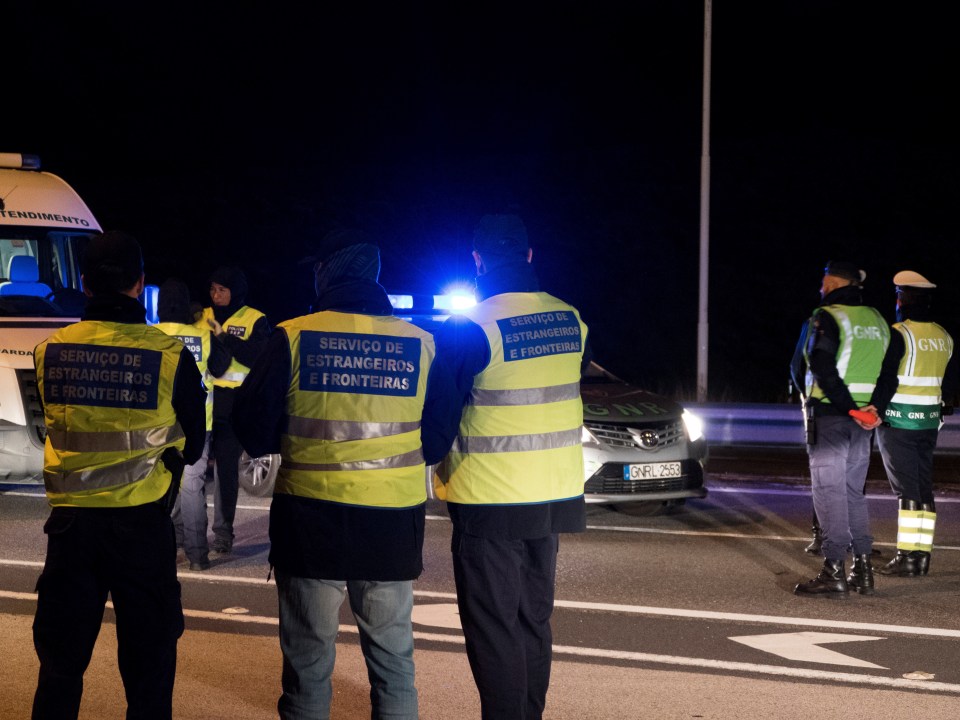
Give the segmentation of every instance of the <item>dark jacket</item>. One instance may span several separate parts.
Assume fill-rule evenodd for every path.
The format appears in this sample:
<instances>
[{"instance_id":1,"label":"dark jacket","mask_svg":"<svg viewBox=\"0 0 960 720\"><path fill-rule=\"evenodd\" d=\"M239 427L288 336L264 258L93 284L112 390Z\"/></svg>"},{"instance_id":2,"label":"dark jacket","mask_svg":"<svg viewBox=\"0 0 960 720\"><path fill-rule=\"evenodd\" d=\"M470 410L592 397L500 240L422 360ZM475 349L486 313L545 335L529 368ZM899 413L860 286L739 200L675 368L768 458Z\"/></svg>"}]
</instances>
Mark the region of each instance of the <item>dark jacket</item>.
<instances>
[{"instance_id":1,"label":"dark jacket","mask_svg":"<svg viewBox=\"0 0 960 720\"><path fill-rule=\"evenodd\" d=\"M436 336L437 356L431 378L436 377L436 383L427 389L427 403L437 410L432 427L424 426L424 453L427 464L435 464L444 458L457 434L462 412L469 399L475 378L490 362L490 348L485 334L480 326L465 318L455 316L446 321ZM585 530L585 509L583 497L560 501L527 505L494 506L476 505L448 502L447 506L453 524L464 533L485 537L505 539L524 539L537 538L560 532L579 532ZM501 266L477 278L478 300L507 292L538 292L539 284L531 265L525 261ZM589 352L585 347L583 368L589 363ZM439 393L447 393L448 397L435 397Z\"/></svg>"},{"instance_id":2,"label":"dark jacket","mask_svg":"<svg viewBox=\"0 0 960 720\"><path fill-rule=\"evenodd\" d=\"M809 321L806 337L807 354L809 361L809 370L830 402L816 404L815 411L816 416L847 416L849 411L858 407L838 372L836 356L840 341L840 331L832 315L827 312L819 312ZM876 402L870 401L877 407L878 413L882 418L887 403L894 393L898 383L897 373L900 356L895 357L890 348L894 346L892 340L883 359L873 396ZM849 285L834 290L822 299L820 307L831 305L863 306L860 287Z\"/></svg>"},{"instance_id":3,"label":"dark jacket","mask_svg":"<svg viewBox=\"0 0 960 720\"><path fill-rule=\"evenodd\" d=\"M277 493L272 500L270 514L270 564L297 577L391 581L416 579L422 571L422 548L426 505L396 509L361 507ZM285 331L279 327L271 336L264 352L236 393L232 418L234 430L245 450L254 457L279 452L281 435L286 419L286 397L291 377L291 360L289 344ZM351 280L327 289L313 306L316 311L330 310L371 315L392 315L392 307L383 288L374 281ZM434 379L431 372L427 387Z\"/></svg>"}]
</instances>

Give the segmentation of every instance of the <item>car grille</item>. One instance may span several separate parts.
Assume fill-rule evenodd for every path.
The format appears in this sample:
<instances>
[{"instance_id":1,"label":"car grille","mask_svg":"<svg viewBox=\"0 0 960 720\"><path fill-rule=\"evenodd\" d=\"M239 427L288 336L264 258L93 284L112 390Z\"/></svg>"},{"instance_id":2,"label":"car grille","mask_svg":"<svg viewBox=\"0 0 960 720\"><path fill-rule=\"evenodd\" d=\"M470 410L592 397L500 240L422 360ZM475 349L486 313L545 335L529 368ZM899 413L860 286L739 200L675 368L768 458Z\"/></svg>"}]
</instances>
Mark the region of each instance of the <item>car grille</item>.
<instances>
[{"instance_id":1,"label":"car grille","mask_svg":"<svg viewBox=\"0 0 960 720\"><path fill-rule=\"evenodd\" d=\"M647 451L655 450L678 443L683 440L685 436L682 420L659 426L645 426L634 428L638 430L650 430L657 433L657 442L655 447L646 447L640 444L628 426L590 423L584 423L590 432L602 443L612 447L638 448Z\"/></svg>"},{"instance_id":2,"label":"car grille","mask_svg":"<svg viewBox=\"0 0 960 720\"><path fill-rule=\"evenodd\" d=\"M46 428L44 418L39 399L39 392L37 383L36 372L32 370L18 370L17 375L23 400L27 426L33 429L31 436L39 447L43 447L46 436Z\"/></svg>"},{"instance_id":3,"label":"car grille","mask_svg":"<svg viewBox=\"0 0 960 720\"><path fill-rule=\"evenodd\" d=\"M612 494L622 494L678 491L702 487L703 483L702 473L695 471L691 472L691 461L682 461L683 476L679 478L658 478L627 480L623 478L623 463L606 463L590 478L586 482L584 488L585 493Z\"/></svg>"}]
</instances>

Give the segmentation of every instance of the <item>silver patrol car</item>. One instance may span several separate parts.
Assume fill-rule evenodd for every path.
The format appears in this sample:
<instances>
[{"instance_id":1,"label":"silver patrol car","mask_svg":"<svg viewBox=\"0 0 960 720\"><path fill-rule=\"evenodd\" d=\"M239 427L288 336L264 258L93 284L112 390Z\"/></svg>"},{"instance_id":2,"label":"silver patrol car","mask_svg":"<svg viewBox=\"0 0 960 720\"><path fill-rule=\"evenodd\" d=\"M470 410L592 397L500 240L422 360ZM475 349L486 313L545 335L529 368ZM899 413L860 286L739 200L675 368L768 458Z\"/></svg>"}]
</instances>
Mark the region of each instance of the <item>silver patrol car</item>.
<instances>
[{"instance_id":1,"label":"silver patrol car","mask_svg":"<svg viewBox=\"0 0 960 720\"><path fill-rule=\"evenodd\" d=\"M681 504L687 499L705 497L704 468L709 456L701 419L675 401L628 384L592 362L580 382L584 416L582 435L585 477L584 493L587 503L643 503L643 510L652 512Z\"/></svg>"}]
</instances>

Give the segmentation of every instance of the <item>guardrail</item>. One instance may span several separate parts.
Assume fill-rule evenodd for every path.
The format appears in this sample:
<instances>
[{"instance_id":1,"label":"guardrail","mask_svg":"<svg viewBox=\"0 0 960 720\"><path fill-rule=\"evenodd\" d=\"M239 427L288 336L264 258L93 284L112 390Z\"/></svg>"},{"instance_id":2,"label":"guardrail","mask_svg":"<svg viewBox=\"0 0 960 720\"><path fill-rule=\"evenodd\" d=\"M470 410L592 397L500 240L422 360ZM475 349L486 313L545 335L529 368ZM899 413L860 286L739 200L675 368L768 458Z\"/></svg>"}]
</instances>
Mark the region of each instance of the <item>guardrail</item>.
<instances>
[{"instance_id":1,"label":"guardrail","mask_svg":"<svg viewBox=\"0 0 960 720\"><path fill-rule=\"evenodd\" d=\"M704 422L708 444L717 446L750 444L776 446L799 447L804 446L804 434L801 408L799 404L737 404L683 403L685 407L696 413ZM943 453L960 453L960 415L947 415L938 437L937 451Z\"/></svg>"}]
</instances>

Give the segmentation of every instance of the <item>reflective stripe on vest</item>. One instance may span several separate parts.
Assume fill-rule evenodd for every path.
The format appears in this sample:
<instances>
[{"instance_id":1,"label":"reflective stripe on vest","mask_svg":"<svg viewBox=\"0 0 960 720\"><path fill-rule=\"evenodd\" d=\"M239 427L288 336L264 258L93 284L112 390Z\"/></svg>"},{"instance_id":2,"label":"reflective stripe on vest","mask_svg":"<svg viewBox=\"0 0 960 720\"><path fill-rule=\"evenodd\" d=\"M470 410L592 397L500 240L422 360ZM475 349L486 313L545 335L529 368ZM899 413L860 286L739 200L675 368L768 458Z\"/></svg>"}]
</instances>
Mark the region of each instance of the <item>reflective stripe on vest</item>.
<instances>
[{"instance_id":1,"label":"reflective stripe on vest","mask_svg":"<svg viewBox=\"0 0 960 720\"><path fill-rule=\"evenodd\" d=\"M286 426L281 438L281 459L275 492L353 505L372 507L412 507L426 501L425 468L420 438L420 426L429 369L435 354L432 335L398 318L326 311L280 323L287 337L291 354L291 378L288 392Z\"/></svg>"},{"instance_id":2,"label":"reflective stripe on vest","mask_svg":"<svg viewBox=\"0 0 960 720\"><path fill-rule=\"evenodd\" d=\"M38 346L35 352L38 388L42 396L47 433L44 456L44 477L49 503L54 506L121 507L145 504L160 499L169 488L171 476L159 458L168 447L183 448L185 440L172 406L173 386L183 347L182 343L147 325L91 321L84 321L62 329Z\"/></svg>"},{"instance_id":3,"label":"reflective stripe on vest","mask_svg":"<svg viewBox=\"0 0 960 720\"><path fill-rule=\"evenodd\" d=\"M867 306L830 305L819 308L816 312L827 312L834 318L839 330L839 346L836 353L836 364L838 373L856 403L861 406L868 403L872 395L886 349L889 344L889 327L877 310ZM811 374L807 372L806 396L824 403L830 402ZM803 353L809 368L809 347Z\"/></svg>"},{"instance_id":4,"label":"reflective stripe on vest","mask_svg":"<svg viewBox=\"0 0 960 720\"><path fill-rule=\"evenodd\" d=\"M886 411L884 419L890 426L903 429L937 429L941 421L941 383L948 362L953 353L953 341L949 333L938 324L930 322L917 322L909 320L893 325L903 338L905 348L898 372L899 385Z\"/></svg>"},{"instance_id":5,"label":"reflective stripe on vest","mask_svg":"<svg viewBox=\"0 0 960 720\"><path fill-rule=\"evenodd\" d=\"M579 389L580 367L587 329L574 308L545 293L507 293L488 298L464 314L484 331L491 351L490 364L475 377L474 387L462 415L459 432L450 453L438 467L434 483L438 498L465 504L526 504L568 499L583 495L582 406Z\"/></svg>"},{"instance_id":6,"label":"reflective stripe on vest","mask_svg":"<svg viewBox=\"0 0 960 720\"><path fill-rule=\"evenodd\" d=\"M242 306L222 324L223 331L242 340L248 339L256 322L265 315L261 312L248 306ZM233 358L225 373L217 378L213 378L213 386L224 387L239 387L250 372L250 368ZM205 307L199 323L206 324L208 319L215 319L213 307Z\"/></svg>"},{"instance_id":7,"label":"reflective stripe on vest","mask_svg":"<svg viewBox=\"0 0 960 720\"><path fill-rule=\"evenodd\" d=\"M204 328L197 324L185 324L170 322L159 322L155 326L166 334L179 339L190 352L196 362L207 391L205 410L207 431L212 430L213 388L212 379L208 371L208 362L211 351L211 333L203 320Z\"/></svg>"}]
</instances>

